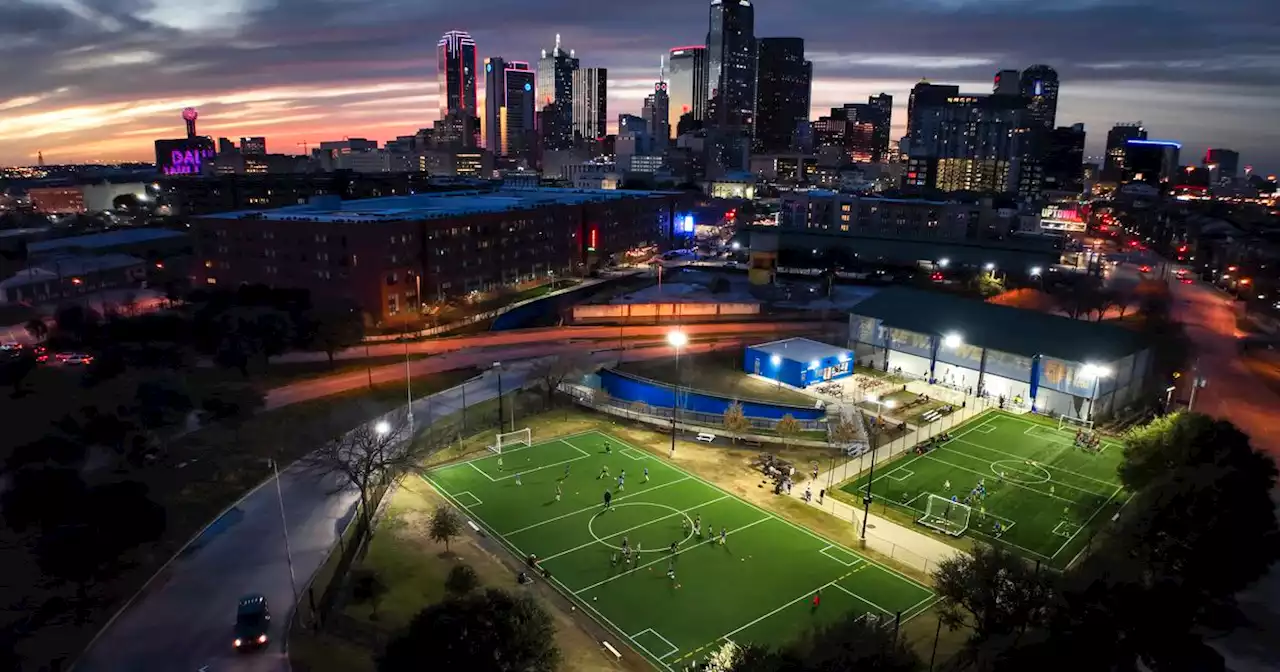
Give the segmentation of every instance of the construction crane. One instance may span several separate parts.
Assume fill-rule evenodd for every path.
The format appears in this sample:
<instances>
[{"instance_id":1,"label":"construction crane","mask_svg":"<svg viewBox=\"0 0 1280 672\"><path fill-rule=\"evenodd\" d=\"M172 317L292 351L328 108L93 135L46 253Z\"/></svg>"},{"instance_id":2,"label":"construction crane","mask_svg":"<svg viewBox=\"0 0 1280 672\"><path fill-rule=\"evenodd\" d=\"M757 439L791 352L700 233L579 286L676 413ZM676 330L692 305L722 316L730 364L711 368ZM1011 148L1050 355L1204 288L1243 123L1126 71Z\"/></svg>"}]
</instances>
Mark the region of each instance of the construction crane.
<instances>
[{"instance_id":1,"label":"construction crane","mask_svg":"<svg viewBox=\"0 0 1280 672\"><path fill-rule=\"evenodd\" d=\"M302 146L304 149L304 155L310 155L309 147L312 141L303 141L295 144L298 146Z\"/></svg>"}]
</instances>

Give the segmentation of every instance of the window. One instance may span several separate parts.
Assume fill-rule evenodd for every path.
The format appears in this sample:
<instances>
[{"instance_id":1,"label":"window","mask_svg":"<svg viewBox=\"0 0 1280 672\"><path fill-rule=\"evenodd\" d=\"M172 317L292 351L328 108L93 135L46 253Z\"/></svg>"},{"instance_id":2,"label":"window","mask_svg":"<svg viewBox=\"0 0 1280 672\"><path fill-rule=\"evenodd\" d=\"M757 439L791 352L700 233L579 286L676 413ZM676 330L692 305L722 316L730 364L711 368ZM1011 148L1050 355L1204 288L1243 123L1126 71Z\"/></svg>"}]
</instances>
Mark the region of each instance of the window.
<instances>
[{"instance_id":1,"label":"window","mask_svg":"<svg viewBox=\"0 0 1280 672\"><path fill-rule=\"evenodd\" d=\"M327 243L328 238L326 234L315 234L315 243Z\"/></svg>"},{"instance_id":2,"label":"window","mask_svg":"<svg viewBox=\"0 0 1280 672\"><path fill-rule=\"evenodd\" d=\"M399 295L393 294L388 296L387 303L388 314L393 315L397 314L399 311Z\"/></svg>"},{"instance_id":3,"label":"window","mask_svg":"<svg viewBox=\"0 0 1280 672\"><path fill-rule=\"evenodd\" d=\"M398 277L397 273L393 272L387 275L386 282L387 286L393 286L398 284Z\"/></svg>"}]
</instances>

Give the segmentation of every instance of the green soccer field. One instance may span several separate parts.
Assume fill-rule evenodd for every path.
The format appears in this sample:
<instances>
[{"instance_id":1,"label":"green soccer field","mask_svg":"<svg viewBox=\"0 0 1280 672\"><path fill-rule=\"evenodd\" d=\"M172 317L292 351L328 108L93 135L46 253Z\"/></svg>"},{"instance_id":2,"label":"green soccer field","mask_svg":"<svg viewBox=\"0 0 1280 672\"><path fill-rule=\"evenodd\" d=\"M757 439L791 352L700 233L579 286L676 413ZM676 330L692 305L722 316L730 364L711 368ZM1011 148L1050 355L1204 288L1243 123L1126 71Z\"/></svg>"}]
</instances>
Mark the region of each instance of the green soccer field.
<instances>
[{"instance_id":1,"label":"green soccer field","mask_svg":"<svg viewBox=\"0 0 1280 672\"><path fill-rule=\"evenodd\" d=\"M1061 429L1047 421L990 410L951 431L951 440L923 455L908 452L877 468L872 485L873 499L915 520L925 514L930 493L949 500L953 495L962 501L981 480L987 491L986 497L973 497L967 535L1011 548L1029 558L1063 568L1072 561L1095 531L1116 513L1127 498L1116 474L1122 455L1122 445L1105 439L1097 453L1074 446L1075 429ZM866 487L867 474L842 485L844 492L861 497Z\"/></svg>"},{"instance_id":2,"label":"green soccer field","mask_svg":"<svg viewBox=\"0 0 1280 672\"><path fill-rule=\"evenodd\" d=\"M670 670L706 656L726 640L776 645L795 639L811 626L852 612L891 627L899 613L903 622L929 608L935 597L929 588L728 493L659 458L603 434L593 432L548 440L430 471L423 478L522 558L535 553L558 587L657 666ZM625 537L638 552L631 564L610 562ZM612 508L603 509L603 492L613 492ZM562 501L555 500L557 482L562 482ZM700 519L702 535L695 535L691 526ZM624 487L618 488L617 476L625 469ZM822 599L815 609L811 601L817 591ZM668 549L673 541L679 544L674 556ZM606 465L611 476L600 477Z\"/></svg>"}]
</instances>

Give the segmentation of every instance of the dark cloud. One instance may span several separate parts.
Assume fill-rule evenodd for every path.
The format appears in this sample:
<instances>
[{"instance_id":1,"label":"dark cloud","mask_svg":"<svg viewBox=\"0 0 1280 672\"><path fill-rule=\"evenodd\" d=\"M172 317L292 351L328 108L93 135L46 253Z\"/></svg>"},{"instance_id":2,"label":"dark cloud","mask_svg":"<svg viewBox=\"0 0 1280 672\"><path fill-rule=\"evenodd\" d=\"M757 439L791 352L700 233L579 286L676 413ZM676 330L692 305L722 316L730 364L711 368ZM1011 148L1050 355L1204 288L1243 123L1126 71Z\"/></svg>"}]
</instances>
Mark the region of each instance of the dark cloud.
<instances>
[{"instance_id":1,"label":"dark cloud","mask_svg":"<svg viewBox=\"0 0 1280 672\"><path fill-rule=\"evenodd\" d=\"M392 96L434 95L435 41L446 29L468 30L477 39L480 55L532 60L552 45L556 34L588 64L609 67L624 108L657 72L658 56L674 46L705 41L709 4L704 0L651 0L621 4L579 0L0 0L0 153L7 146L6 120L80 105L93 106L185 98L225 99L239 91L286 88L359 87L391 82L421 82L421 91L396 91ZM1241 109L1254 109L1257 100L1280 99L1280 46L1274 0L919 0L757 0L757 35L801 35L815 59L816 101L873 84L903 94L919 77L984 86L996 69L1047 62L1061 72L1065 95L1088 88L1103 102L1095 110L1074 106L1094 127L1114 119L1155 118L1136 90L1160 85L1192 95L1217 96L1236 138L1250 130ZM1261 117L1255 123L1260 138L1275 140ZM1236 94L1252 102L1242 106L1226 101ZM1107 85L1127 94L1108 100ZM1188 118L1178 131L1190 134L1195 122ZM1280 146L1264 147L1280 162ZM6 99L25 102L5 109ZM324 105L294 101L293 107Z\"/></svg>"}]
</instances>

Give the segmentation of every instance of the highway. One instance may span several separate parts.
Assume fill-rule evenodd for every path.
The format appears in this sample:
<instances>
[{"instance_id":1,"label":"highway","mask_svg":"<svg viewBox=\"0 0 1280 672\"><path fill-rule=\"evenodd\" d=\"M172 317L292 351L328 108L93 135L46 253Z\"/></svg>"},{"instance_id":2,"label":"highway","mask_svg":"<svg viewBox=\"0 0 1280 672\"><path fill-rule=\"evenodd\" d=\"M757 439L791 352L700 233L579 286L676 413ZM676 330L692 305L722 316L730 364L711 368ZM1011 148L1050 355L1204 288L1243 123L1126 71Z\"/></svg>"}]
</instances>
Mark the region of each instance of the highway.
<instances>
[{"instance_id":1,"label":"highway","mask_svg":"<svg viewBox=\"0 0 1280 672\"><path fill-rule=\"evenodd\" d=\"M819 322L747 322L680 325L670 324L634 326L572 326L516 330L439 338L408 342L408 352L415 354L437 354L464 350L544 343L548 341L600 341L606 347L623 339L645 338L662 339L673 329L680 329L691 337L721 335L730 336L759 335L762 341L770 336L817 331L830 326ZM403 355L406 351L405 343L385 343L358 346L339 351L335 356L335 360L346 360ZM272 363L327 361L327 354L322 352L293 352L271 358Z\"/></svg>"}]
</instances>

